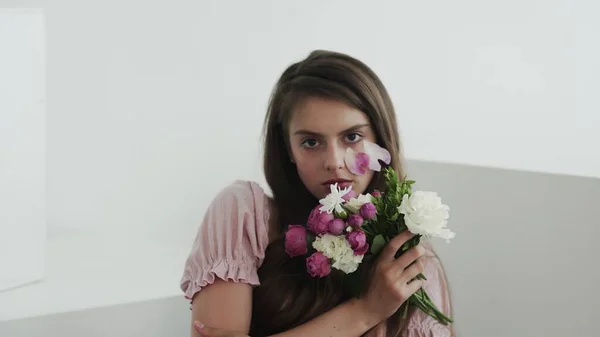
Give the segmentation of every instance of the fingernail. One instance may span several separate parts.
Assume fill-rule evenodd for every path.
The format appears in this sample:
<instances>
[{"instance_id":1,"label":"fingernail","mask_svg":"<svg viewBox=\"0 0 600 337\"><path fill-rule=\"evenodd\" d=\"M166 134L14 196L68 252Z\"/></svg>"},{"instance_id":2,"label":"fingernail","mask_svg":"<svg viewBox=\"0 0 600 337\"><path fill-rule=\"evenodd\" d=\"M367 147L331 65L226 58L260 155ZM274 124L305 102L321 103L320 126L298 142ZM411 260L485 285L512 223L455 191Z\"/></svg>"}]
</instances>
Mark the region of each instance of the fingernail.
<instances>
[{"instance_id":1,"label":"fingernail","mask_svg":"<svg viewBox=\"0 0 600 337\"><path fill-rule=\"evenodd\" d=\"M205 326L201 323L197 321L193 324L199 329L203 329L204 327Z\"/></svg>"}]
</instances>

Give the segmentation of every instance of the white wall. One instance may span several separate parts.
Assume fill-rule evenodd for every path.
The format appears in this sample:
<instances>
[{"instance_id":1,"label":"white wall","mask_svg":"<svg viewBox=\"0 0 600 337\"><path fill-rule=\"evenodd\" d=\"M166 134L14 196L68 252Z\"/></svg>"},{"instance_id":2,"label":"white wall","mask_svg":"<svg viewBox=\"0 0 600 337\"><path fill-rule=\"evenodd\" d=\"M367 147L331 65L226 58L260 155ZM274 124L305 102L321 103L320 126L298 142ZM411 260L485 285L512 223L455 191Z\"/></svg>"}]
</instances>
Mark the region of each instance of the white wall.
<instances>
[{"instance_id":1,"label":"white wall","mask_svg":"<svg viewBox=\"0 0 600 337\"><path fill-rule=\"evenodd\" d=\"M44 23L41 11L35 10L6 10L0 8L0 292L39 280L43 277L46 228L46 172L45 83Z\"/></svg>"},{"instance_id":2,"label":"white wall","mask_svg":"<svg viewBox=\"0 0 600 337\"><path fill-rule=\"evenodd\" d=\"M234 178L263 179L260 164L260 128L270 90L283 68L316 48L336 49L362 58L379 73L390 90L397 107L406 153L409 158L600 177L600 157L593 147L600 139L592 132L599 122L600 103L594 97L600 86L600 47L594 43L600 28L593 15L600 7L595 1L466 1L388 2L365 6L363 2L199 1L105 1L89 2L58 0L45 5L48 17L48 201L50 226L85 228L113 227L117 230L163 234L183 227L186 236L194 229L212 194Z\"/></svg>"}]
</instances>

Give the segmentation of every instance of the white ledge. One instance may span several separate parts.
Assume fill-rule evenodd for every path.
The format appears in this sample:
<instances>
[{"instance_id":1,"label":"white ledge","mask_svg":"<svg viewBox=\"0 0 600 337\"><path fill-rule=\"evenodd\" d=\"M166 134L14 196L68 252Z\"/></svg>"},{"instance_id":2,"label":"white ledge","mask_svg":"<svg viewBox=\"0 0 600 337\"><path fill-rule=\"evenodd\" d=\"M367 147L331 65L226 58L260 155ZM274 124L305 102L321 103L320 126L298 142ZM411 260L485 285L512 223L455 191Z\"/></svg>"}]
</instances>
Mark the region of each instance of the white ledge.
<instances>
[{"instance_id":1,"label":"white ledge","mask_svg":"<svg viewBox=\"0 0 600 337\"><path fill-rule=\"evenodd\" d=\"M46 251L46 271L42 281L0 293L0 321L4 321L83 310L174 296L184 296L179 287L179 281L183 271L184 260L192 247L188 244L165 243L154 238L125 236L114 233L80 233L67 231L49 236Z\"/></svg>"}]
</instances>

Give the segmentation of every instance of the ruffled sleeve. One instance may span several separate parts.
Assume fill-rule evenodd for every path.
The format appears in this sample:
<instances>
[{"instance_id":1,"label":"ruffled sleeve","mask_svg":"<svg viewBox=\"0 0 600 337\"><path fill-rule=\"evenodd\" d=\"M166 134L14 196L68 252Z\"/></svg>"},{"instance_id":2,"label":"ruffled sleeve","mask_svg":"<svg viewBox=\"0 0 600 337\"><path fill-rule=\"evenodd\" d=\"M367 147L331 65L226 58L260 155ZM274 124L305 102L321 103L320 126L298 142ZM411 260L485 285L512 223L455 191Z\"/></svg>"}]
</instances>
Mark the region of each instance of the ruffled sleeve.
<instances>
[{"instance_id":1,"label":"ruffled sleeve","mask_svg":"<svg viewBox=\"0 0 600 337\"><path fill-rule=\"evenodd\" d=\"M447 316L452 317L450 298L447 281L443 268L439 259L435 254L431 246L427 243L423 243L423 247L427 248L427 253L421 259L424 263L424 274L427 279L426 283L424 287L433 302L437 307L441 311ZM417 309L411 317L407 324L405 337L454 337L454 332L450 325L444 325L428 315Z\"/></svg>"},{"instance_id":2,"label":"ruffled sleeve","mask_svg":"<svg viewBox=\"0 0 600 337\"><path fill-rule=\"evenodd\" d=\"M250 284L255 286L260 284L257 271L264 259L265 251L268 244L268 206L267 199L262 188L253 182L239 180L220 191L208 208L193 243L191 252L185 262L184 271L180 284L180 289L185 293L185 298L191 301L196 293L219 278L223 280Z\"/></svg>"}]
</instances>

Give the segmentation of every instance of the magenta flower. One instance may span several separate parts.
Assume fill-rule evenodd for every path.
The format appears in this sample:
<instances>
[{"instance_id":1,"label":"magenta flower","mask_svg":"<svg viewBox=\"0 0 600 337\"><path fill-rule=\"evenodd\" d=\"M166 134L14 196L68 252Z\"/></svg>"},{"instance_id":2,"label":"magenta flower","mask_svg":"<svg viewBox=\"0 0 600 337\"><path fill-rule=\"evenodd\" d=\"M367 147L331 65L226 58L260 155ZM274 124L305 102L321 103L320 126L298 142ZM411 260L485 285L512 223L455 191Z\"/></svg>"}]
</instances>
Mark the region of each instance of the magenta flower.
<instances>
[{"instance_id":1,"label":"magenta flower","mask_svg":"<svg viewBox=\"0 0 600 337\"><path fill-rule=\"evenodd\" d=\"M334 219L334 215L331 213L323 212L319 210L320 206L316 206L311 212L308 219L307 224L309 229L316 234L323 234L327 233L328 229L329 222Z\"/></svg>"},{"instance_id":2,"label":"magenta flower","mask_svg":"<svg viewBox=\"0 0 600 337\"><path fill-rule=\"evenodd\" d=\"M361 227L364 221L364 220L360 215L356 214L352 214L348 219L348 225L352 226L353 228L357 229Z\"/></svg>"},{"instance_id":3,"label":"magenta flower","mask_svg":"<svg viewBox=\"0 0 600 337\"><path fill-rule=\"evenodd\" d=\"M366 235L364 231L360 230L356 230L346 234L346 238L350 245L356 255L362 255L366 253L368 249L369 245L366 241Z\"/></svg>"},{"instance_id":4,"label":"magenta flower","mask_svg":"<svg viewBox=\"0 0 600 337\"><path fill-rule=\"evenodd\" d=\"M330 234L336 235L340 235L344 230L346 226L344 221L341 219L336 218L328 223L328 230Z\"/></svg>"},{"instance_id":5,"label":"magenta flower","mask_svg":"<svg viewBox=\"0 0 600 337\"><path fill-rule=\"evenodd\" d=\"M391 155L387 150L374 143L364 140L362 141L364 150L363 152L357 152L350 148L347 148L345 158L345 162L350 172L356 175L361 175L365 174L367 169L380 172L381 168L380 160L387 164L391 163Z\"/></svg>"},{"instance_id":6,"label":"magenta flower","mask_svg":"<svg viewBox=\"0 0 600 337\"><path fill-rule=\"evenodd\" d=\"M351 190L343 196L343 200L347 202L349 200L356 197L358 194L353 190Z\"/></svg>"},{"instance_id":7,"label":"magenta flower","mask_svg":"<svg viewBox=\"0 0 600 337\"><path fill-rule=\"evenodd\" d=\"M285 250L288 255L292 257L303 255L307 253L307 231L305 227L300 225L289 225L287 230L285 234Z\"/></svg>"},{"instance_id":8,"label":"magenta flower","mask_svg":"<svg viewBox=\"0 0 600 337\"><path fill-rule=\"evenodd\" d=\"M381 197L381 195L382 195L380 191L376 190L375 190L370 194L374 197Z\"/></svg>"},{"instance_id":9,"label":"magenta flower","mask_svg":"<svg viewBox=\"0 0 600 337\"><path fill-rule=\"evenodd\" d=\"M323 253L319 252L314 252L311 256L307 258L306 262L308 274L312 277L323 277L328 275L331 271L331 265L329 260Z\"/></svg>"},{"instance_id":10,"label":"magenta flower","mask_svg":"<svg viewBox=\"0 0 600 337\"><path fill-rule=\"evenodd\" d=\"M360 209L360 214L363 218L367 220L371 219L375 217L377 213L376 206L375 208L374 204L369 202L362 205Z\"/></svg>"}]
</instances>

